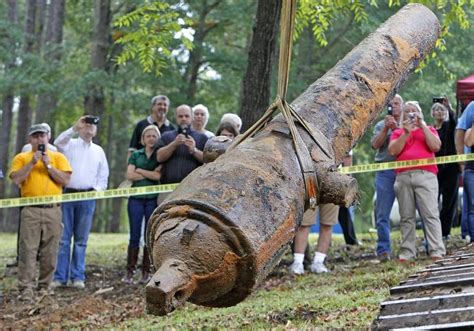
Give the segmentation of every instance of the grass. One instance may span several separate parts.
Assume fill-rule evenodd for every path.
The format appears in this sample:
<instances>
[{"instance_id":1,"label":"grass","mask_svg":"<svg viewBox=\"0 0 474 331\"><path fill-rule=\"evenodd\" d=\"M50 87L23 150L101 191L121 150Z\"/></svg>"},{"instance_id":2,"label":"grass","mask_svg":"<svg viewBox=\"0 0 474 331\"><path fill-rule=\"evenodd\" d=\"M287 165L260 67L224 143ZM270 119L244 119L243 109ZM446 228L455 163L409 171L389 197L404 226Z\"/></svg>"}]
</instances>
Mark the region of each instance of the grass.
<instances>
[{"instance_id":1,"label":"grass","mask_svg":"<svg viewBox=\"0 0 474 331\"><path fill-rule=\"evenodd\" d=\"M309 273L298 277L288 274L286 265L279 266L256 291L245 300L236 306L224 308L209 308L186 303L184 307L164 317L147 315L144 311L144 300L140 287L127 298L109 298L104 300L104 306L108 301L117 306L123 301L129 302L125 309L137 308L138 314L120 318L111 317L98 326L102 329L119 329L146 330L167 328L178 329L212 328L223 329L273 329L278 330L316 328L330 328L357 329L370 327L379 310L380 302L389 297L389 288L396 285L423 265L430 263L428 259L420 259L415 266L408 266L395 261L380 263L374 259L360 258L374 252L375 238L372 234L359 235L359 239L364 242L364 246L349 248L344 245L340 236L335 236L331 250L328 264L332 269L332 273L325 275L317 275ZM87 260L88 264L101 265L114 269L114 274L124 269L128 234L91 234L88 247ZM1 266L15 257L16 236L12 234L0 234L0 248ZM81 329L87 325L90 316L82 320L61 322L62 327ZM5 277L4 287L14 287L16 282L12 277ZM392 235L396 244L399 239L399 233L395 231ZM316 236L312 234L310 240L313 248ZM283 262L289 263L291 257L287 255ZM106 314L105 310L97 314Z\"/></svg>"}]
</instances>

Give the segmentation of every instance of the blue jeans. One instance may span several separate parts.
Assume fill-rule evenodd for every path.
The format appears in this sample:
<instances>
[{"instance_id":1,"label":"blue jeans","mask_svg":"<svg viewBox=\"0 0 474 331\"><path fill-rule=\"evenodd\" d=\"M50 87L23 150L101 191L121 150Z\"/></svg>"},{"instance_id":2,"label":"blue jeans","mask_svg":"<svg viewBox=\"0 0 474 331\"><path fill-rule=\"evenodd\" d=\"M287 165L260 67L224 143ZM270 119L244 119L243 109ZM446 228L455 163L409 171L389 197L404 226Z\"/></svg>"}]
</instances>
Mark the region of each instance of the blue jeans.
<instances>
[{"instance_id":1,"label":"blue jeans","mask_svg":"<svg viewBox=\"0 0 474 331\"><path fill-rule=\"evenodd\" d=\"M387 170L383 171L376 172L375 183L376 193L377 195L375 209L375 217L378 237L376 250L378 255L385 253L391 253L390 232L390 213L394 202L395 196L394 186L396 175L393 170Z\"/></svg>"},{"instance_id":2,"label":"blue jeans","mask_svg":"<svg viewBox=\"0 0 474 331\"><path fill-rule=\"evenodd\" d=\"M143 217L145 217L145 225L144 229L146 234L146 230L149 218L157 206L157 198L147 199L141 199L130 197L128 203L128 211L130 231L129 244L129 248L139 248L140 244L141 228Z\"/></svg>"},{"instance_id":3,"label":"blue jeans","mask_svg":"<svg viewBox=\"0 0 474 331\"><path fill-rule=\"evenodd\" d=\"M466 169L464 172L464 195L466 196L467 208L467 233L471 238L472 243L474 240L474 170Z\"/></svg>"},{"instance_id":4,"label":"blue jeans","mask_svg":"<svg viewBox=\"0 0 474 331\"><path fill-rule=\"evenodd\" d=\"M92 223L96 202L95 200L82 201L62 203L62 221L64 226L59 248L57 263L54 279L64 284L70 279L71 281L80 280L85 281L85 260L87 243ZM73 249L71 254L71 238L74 237Z\"/></svg>"},{"instance_id":5,"label":"blue jeans","mask_svg":"<svg viewBox=\"0 0 474 331\"><path fill-rule=\"evenodd\" d=\"M468 223L468 203L467 194L464 186L464 188L462 200L461 222L461 235L463 239L469 234Z\"/></svg>"}]
</instances>

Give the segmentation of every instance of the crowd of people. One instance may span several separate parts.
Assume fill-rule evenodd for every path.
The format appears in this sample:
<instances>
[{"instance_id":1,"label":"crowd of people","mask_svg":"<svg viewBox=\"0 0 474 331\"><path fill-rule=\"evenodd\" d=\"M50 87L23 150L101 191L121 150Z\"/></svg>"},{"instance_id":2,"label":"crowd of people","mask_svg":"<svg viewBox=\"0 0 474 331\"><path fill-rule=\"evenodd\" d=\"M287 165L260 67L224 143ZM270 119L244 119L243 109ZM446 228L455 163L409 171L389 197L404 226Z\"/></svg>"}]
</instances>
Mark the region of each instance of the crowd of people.
<instances>
[{"instance_id":1,"label":"crowd of people","mask_svg":"<svg viewBox=\"0 0 474 331\"><path fill-rule=\"evenodd\" d=\"M32 205L21 208L18 243L18 284L20 300L31 301L36 296L36 292L50 292L59 287L71 287L83 290L86 286L86 249L95 209L96 201L92 199L59 203ZM109 167L103 148L93 142L99 123L99 118L91 114L80 117L72 127L63 132L51 143L51 127L46 123L31 125L28 134L28 142L20 153L14 157L8 173L9 178L19 187L21 197L30 197L105 190L108 184ZM169 97L159 94L151 99L151 114L136 124L130 141L125 178L131 182L133 187L179 182L203 163L203 149L208 139L215 134L205 129L209 118L208 108L201 104L195 106L181 105L175 108L175 126L166 118L170 105ZM152 212L163 199L163 194L147 194L130 197L128 201L129 241L124 282L128 284L134 283L142 236ZM232 139L239 134L242 122L236 114L227 113L222 118L217 132ZM149 282L151 265L148 250L144 247L141 268L141 276L138 282L143 284ZM39 277L35 268L39 261Z\"/></svg>"},{"instance_id":2,"label":"crowd of people","mask_svg":"<svg viewBox=\"0 0 474 331\"><path fill-rule=\"evenodd\" d=\"M464 167L463 163L447 163L449 164L423 165L376 172L375 182L376 196L375 214L378 237L376 252L380 260L385 261L393 258L390 235L390 213L396 196L399 205L401 242L398 259L402 262L415 260L417 256L415 245L416 239L416 210L421 217L427 252L433 260L437 260L446 254L444 241L450 237L451 228L457 216L457 202L460 177ZM464 154L464 135L460 137L458 131L464 133L472 124L472 120L465 120L474 110L474 103L470 104L458 121L447 97L434 98L431 110L433 125L427 125L424 119L422 109L417 101L403 102L401 95L396 95L390 103L390 113L381 121L376 124L371 142L372 147L376 150L375 162L402 161L460 154ZM466 152L470 152L469 140L466 140ZM465 181L465 190L469 191L468 185ZM466 170L463 177L469 176ZM463 212L464 217L469 214Z\"/></svg>"},{"instance_id":3,"label":"crowd of people","mask_svg":"<svg viewBox=\"0 0 474 331\"><path fill-rule=\"evenodd\" d=\"M463 236L474 239L474 162L466 162L465 166L457 164L427 165L376 172L375 185L377 197L375 211L378 238L376 252L382 262L393 258L390 234L390 212L396 196L400 207L401 243L397 258L402 262L416 260L416 210L422 218L428 255L435 261L446 254L443 240L449 237L457 209L457 195L460 171L464 171L465 203ZM22 208L20 218L18 264L18 284L21 299L30 300L35 296L35 290L46 291L67 286L82 289L86 287L86 249L95 209L95 200L78 201L28 206ZM28 143L14 158L8 176L20 187L21 197L29 197L106 190L110 170L103 148L93 142L99 123L99 118L91 114L80 117L72 127L63 132L50 145L51 129L46 123L36 124L30 127ZM174 109L174 125L167 118L171 102L166 95L158 95L151 99L151 113L136 124L130 141L125 178L135 187L181 182L186 176L203 163L203 151L207 141L214 133L206 129L210 114L206 106L199 104L193 107L183 104ZM431 109L433 126L426 124L420 105L415 101L404 102L399 94L389 103L389 113L375 125L371 144L376 153L374 162L400 161L470 152L474 142L474 102L470 103L458 122L447 98L436 100ZM309 265L311 272L326 273L330 271L325 262L331 241L332 227L339 221L343 230L346 243L350 245L360 244L355 235L352 209L327 204L305 211L301 225L297 230L294 243L294 260L289 269L293 274L304 274L304 260L308 257L308 237L311 226L317 221L319 212L320 231L315 254ZM124 283L147 283L150 278L150 257L146 245L143 249L140 279L135 279L142 239L152 213L167 194L143 194L128 198L129 239ZM243 121L235 114L223 114L215 134L233 140L240 132ZM352 151L342 163L346 166L352 164ZM36 264L39 260L39 276L36 280ZM442 199L440 212L437 204Z\"/></svg>"},{"instance_id":4,"label":"crowd of people","mask_svg":"<svg viewBox=\"0 0 474 331\"><path fill-rule=\"evenodd\" d=\"M474 241L474 161L431 165L425 165L378 171L375 176L376 203L374 212L377 230L376 254L382 263L394 258L391 242L390 215L396 197L399 205L401 241L397 257L400 262L411 262L417 258L416 241L416 211L421 216L427 253L433 261L441 258L447 253L443 242L450 237L451 228L457 216L458 192L461 173L464 177L464 187L462 219L462 237L470 242ZM388 111L384 119L375 124L370 146L376 151L375 158L376 163L411 160L470 153L474 142L474 101L469 104L458 121L447 97L433 99L431 110L433 125L428 125L424 119L422 109L417 101L404 102L402 97L397 94L388 105ZM332 226L347 212L342 206L337 214L337 206L330 204L319 206L320 231L313 260L308 265L310 270L315 273L325 273L330 271L324 264L330 243ZM295 238L293 262L290 267L290 272L299 275L304 273L304 261L308 256L307 247L310 226L316 222L318 210L309 209L304 213L301 225L297 231ZM348 245L348 230L343 227L345 240Z\"/></svg>"}]
</instances>

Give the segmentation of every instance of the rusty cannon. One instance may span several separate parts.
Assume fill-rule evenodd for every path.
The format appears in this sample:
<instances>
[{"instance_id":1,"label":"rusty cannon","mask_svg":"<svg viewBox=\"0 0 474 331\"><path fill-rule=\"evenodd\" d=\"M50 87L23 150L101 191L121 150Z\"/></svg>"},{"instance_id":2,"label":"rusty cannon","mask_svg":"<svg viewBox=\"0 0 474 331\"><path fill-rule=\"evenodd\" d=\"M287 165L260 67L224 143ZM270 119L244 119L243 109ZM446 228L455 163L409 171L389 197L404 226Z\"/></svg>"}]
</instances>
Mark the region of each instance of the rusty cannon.
<instances>
[{"instance_id":1,"label":"rusty cannon","mask_svg":"<svg viewBox=\"0 0 474 331\"><path fill-rule=\"evenodd\" d=\"M215 160L195 170L177 188L155 211L148 226L147 242L156 272L146 287L147 312L163 316L188 301L196 304L213 307L222 307L234 305L245 299L279 261L288 244L292 240L305 208L305 184L286 121L279 114L259 132ZM319 203L331 202L342 205L349 205L355 197L356 186L353 179L335 171L335 167L362 136L408 76L433 46L439 34L439 24L435 14L420 4L411 4L403 8L363 41L332 69L314 83L290 105L306 120L316 134L316 140L298 125L298 130L313 160L319 185L318 197Z\"/></svg>"}]
</instances>

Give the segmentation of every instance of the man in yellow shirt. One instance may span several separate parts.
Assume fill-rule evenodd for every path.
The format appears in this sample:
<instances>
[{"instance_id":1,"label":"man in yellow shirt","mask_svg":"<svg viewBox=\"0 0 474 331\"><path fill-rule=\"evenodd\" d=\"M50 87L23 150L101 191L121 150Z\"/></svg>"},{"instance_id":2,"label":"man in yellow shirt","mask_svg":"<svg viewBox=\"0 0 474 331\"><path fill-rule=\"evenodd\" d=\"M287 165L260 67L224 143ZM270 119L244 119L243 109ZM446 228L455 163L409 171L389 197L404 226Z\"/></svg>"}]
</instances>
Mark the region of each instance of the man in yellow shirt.
<instances>
[{"instance_id":1,"label":"man in yellow shirt","mask_svg":"<svg viewBox=\"0 0 474 331\"><path fill-rule=\"evenodd\" d=\"M18 270L18 281L21 300L29 301L34 298L34 294L36 271L36 256L40 256L40 266L38 284L39 290L46 290L52 280L56 263L58 247L62 229L61 224L61 211L60 204L53 204L35 205L22 208L21 217ZM60 153L48 150L48 128L43 124L34 124L29 131L29 142L32 146L32 151L24 153L19 153L14 157L9 174L10 179L20 187L21 197L29 197L49 195L62 195L62 189L70 180L72 169L65 156Z\"/></svg>"}]
</instances>

